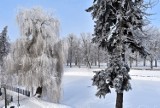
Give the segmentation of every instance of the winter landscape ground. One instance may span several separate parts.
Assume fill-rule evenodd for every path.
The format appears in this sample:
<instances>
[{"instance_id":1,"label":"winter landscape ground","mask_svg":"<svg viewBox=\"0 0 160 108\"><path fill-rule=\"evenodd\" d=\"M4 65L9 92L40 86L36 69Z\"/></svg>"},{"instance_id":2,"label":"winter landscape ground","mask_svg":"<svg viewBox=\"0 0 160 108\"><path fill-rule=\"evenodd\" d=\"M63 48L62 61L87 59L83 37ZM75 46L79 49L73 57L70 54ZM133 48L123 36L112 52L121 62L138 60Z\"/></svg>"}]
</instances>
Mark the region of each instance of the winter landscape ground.
<instances>
[{"instance_id":1,"label":"winter landscape ground","mask_svg":"<svg viewBox=\"0 0 160 108\"><path fill-rule=\"evenodd\" d=\"M68 68L70 67L65 67L64 72L62 88L62 95L63 95L61 99L60 105L47 102L40 100L39 99L34 97L28 98L24 96L21 95L20 101L21 107L19 108L113 108L115 105L115 100L116 94L114 90L112 90L111 94L107 94L105 98L99 99L99 98L95 96L96 91L96 87L92 86L92 82L91 80L93 76L94 75L92 71L100 70L100 68L94 67L91 69L85 67L81 67L81 68L76 67ZM160 92L159 94L160 88L160 71L154 70L135 70L131 69L130 74L132 78L131 82L132 88L132 90L124 94L124 108L160 108L159 98L160 96ZM17 106L17 93L11 92L9 92L13 95L14 93L14 102L10 104L10 106L14 105ZM0 106L4 106L4 101L1 101Z\"/></svg>"}]
</instances>

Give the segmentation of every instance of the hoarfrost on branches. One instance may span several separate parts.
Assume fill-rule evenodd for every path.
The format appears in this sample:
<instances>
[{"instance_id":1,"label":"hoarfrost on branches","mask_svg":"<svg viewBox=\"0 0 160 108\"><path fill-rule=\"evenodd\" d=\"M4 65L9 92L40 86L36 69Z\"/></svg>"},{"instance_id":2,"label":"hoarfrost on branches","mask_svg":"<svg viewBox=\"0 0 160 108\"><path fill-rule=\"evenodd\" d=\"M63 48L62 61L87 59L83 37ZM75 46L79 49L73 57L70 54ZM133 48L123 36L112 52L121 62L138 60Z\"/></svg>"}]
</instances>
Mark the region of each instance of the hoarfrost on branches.
<instances>
[{"instance_id":1,"label":"hoarfrost on branches","mask_svg":"<svg viewBox=\"0 0 160 108\"><path fill-rule=\"evenodd\" d=\"M12 46L10 54L6 57L6 68L9 73L13 75L14 74L18 74L19 78L19 84L27 87L31 90L35 89L40 86L42 87L42 94L41 98L52 102L59 102L61 89L61 79L63 71L63 66L62 49L62 45L60 40L59 39L59 21L55 18L49 13L44 11L40 8L33 8L31 9L24 9L20 10L17 16L17 20L19 28L20 28L21 38L16 41Z\"/></svg>"}]
</instances>

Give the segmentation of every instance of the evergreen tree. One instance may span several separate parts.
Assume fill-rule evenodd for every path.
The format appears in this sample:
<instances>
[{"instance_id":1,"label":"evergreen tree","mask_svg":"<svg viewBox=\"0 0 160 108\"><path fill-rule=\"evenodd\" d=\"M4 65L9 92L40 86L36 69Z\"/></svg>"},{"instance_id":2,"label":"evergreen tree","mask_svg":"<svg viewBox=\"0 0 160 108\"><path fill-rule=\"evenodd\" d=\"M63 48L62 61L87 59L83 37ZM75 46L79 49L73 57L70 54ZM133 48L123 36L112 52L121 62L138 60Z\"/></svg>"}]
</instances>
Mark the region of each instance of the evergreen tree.
<instances>
[{"instance_id":1,"label":"evergreen tree","mask_svg":"<svg viewBox=\"0 0 160 108\"><path fill-rule=\"evenodd\" d=\"M115 88L115 89L117 93L116 108L122 108L123 106L123 91L127 91L131 89L131 85L129 81L131 79L128 73L129 73L130 70L125 60L125 51L127 48L131 48L132 52L137 51L139 51L144 57L148 54L144 49L137 37L140 36L144 35L142 30L142 26L144 25L142 8L143 2L143 0L94 0L93 5L86 10L87 12L91 12L92 16L95 21L94 35L93 42L98 43L99 43L99 46L107 50L110 56L110 59L109 66L107 69L96 72L94 73L96 73L93 78L93 85L95 85L98 87L98 91L96 95L100 97L103 96L105 97L106 93L110 93L110 88Z\"/></svg>"},{"instance_id":2,"label":"evergreen tree","mask_svg":"<svg viewBox=\"0 0 160 108\"><path fill-rule=\"evenodd\" d=\"M5 84L4 83L5 76L4 69L3 64L4 66L4 61L3 60L6 55L7 57L7 55L9 51L9 46L10 46L8 41L7 32L7 26L5 26L3 30L0 34L0 63L1 77L1 85Z\"/></svg>"},{"instance_id":3,"label":"evergreen tree","mask_svg":"<svg viewBox=\"0 0 160 108\"><path fill-rule=\"evenodd\" d=\"M0 35L0 59L1 65L3 62L3 57L7 55L9 51L9 44L7 34L7 26L5 27L4 28Z\"/></svg>"}]
</instances>

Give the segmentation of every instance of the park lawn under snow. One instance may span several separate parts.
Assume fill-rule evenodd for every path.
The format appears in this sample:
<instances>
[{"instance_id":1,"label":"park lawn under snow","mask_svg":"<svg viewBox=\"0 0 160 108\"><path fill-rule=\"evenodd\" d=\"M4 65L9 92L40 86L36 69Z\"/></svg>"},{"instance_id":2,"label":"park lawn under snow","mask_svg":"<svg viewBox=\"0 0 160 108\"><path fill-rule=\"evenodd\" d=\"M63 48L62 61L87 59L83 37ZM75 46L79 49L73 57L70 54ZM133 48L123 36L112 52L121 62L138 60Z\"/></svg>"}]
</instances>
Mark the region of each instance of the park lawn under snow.
<instances>
[{"instance_id":1,"label":"park lawn under snow","mask_svg":"<svg viewBox=\"0 0 160 108\"><path fill-rule=\"evenodd\" d=\"M111 94L107 94L105 98L98 99L95 95L96 91L96 87L92 86L92 82L91 80L93 75L94 75L92 71L99 70L101 70L95 68L91 69L85 68L77 68L75 67L71 68L65 68L64 72L63 83L63 95L61 103L70 106L74 108L114 108L115 104L116 94L113 88ZM130 73L132 80L131 79L132 90L124 93L124 108L160 108L159 98L160 96L160 71L140 70L131 70Z\"/></svg>"},{"instance_id":2,"label":"park lawn under snow","mask_svg":"<svg viewBox=\"0 0 160 108\"><path fill-rule=\"evenodd\" d=\"M20 102L19 103L20 103L20 107L17 106L18 104L18 97L17 93L9 90L7 90L7 94L11 94L13 97L13 102L9 104L10 105L6 107L9 108L12 106L14 106L14 108L71 108L71 107L64 105L53 103L47 102L35 97L27 97L23 95L19 94L20 99L19 97ZM2 108L2 107L4 108L6 108L2 106L4 106L4 100L1 100L0 103L0 108Z\"/></svg>"},{"instance_id":3,"label":"park lawn under snow","mask_svg":"<svg viewBox=\"0 0 160 108\"><path fill-rule=\"evenodd\" d=\"M82 68L73 67L71 68L67 67L64 69L64 73L62 87L62 98L60 104L49 103L33 97L30 98L20 95L20 101L21 107L19 108L71 108L114 108L115 104L116 96L114 89L113 88L111 93L106 95L106 97L104 98L99 99L99 98L95 96L96 91L96 87L92 86L92 81L93 71L102 70L94 67L91 69L86 68L82 67ZM160 71L142 70L132 70L131 69L130 74L132 78L131 82L132 86L132 90L124 93L124 108L160 108L160 104L159 100L160 94ZM10 93L14 96L14 101L10 106L15 105L13 106L17 106L17 93ZM0 104L2 107L3 100Z\"/></svg>"}]
</instances>

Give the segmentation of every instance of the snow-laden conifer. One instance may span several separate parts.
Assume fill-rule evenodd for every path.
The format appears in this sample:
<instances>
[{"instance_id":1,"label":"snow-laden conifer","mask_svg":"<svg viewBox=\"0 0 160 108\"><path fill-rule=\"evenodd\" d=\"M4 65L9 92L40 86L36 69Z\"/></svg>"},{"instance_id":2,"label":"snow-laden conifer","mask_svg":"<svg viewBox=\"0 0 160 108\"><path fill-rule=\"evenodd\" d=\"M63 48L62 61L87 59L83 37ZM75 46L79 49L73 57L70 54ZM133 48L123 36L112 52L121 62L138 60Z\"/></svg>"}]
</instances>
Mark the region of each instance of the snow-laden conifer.
<instances>
[{"instance_id":1,"label":"snow-laden conifer","mask_svg":"<svg viewBox=\"0 0 160 108\"><path fill-rule=\"evenodd\" d=\"M115 88L115 89L117 93L117 101L118 103L122 103L123 102L123 90L127 91L131 89L131 85L129 81L131 79L129 75L129 70L130 70L125 60L125 50L127 50L127 48L131 48L133 52L135 51L139 51L142 55L146 56L148 54L147 53L144 49L137 37L137 33L140 36L144 35L142 29L143 24L144 26L143 16L144 14L142 10L143 10L143 0L94 0L93 5L85 11L90 12L91 12L93 18L95 22L94 35L93 42L99 43L99 46L107 50L110 56L109 66L107 69L100 71L94 73L96 73L93 78L93 85L95 85L98 87L98 91L96 95L100 97L104 96L108 93L110 93L110 88ZM120 104L116 104L116 108L122 108L122 104L120 106ZM119 97L120 95L121 99Z\"/></svg>"}]
</instances>

